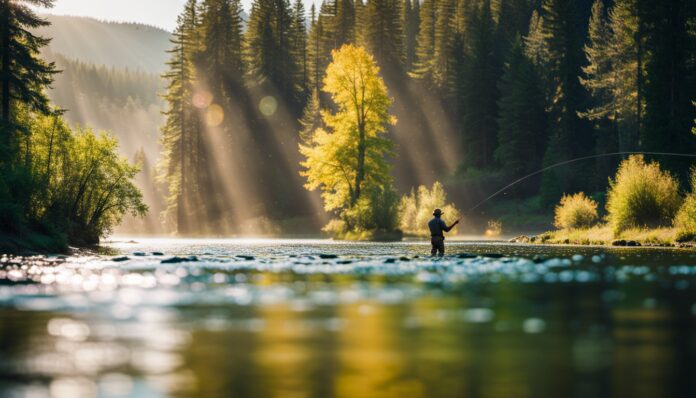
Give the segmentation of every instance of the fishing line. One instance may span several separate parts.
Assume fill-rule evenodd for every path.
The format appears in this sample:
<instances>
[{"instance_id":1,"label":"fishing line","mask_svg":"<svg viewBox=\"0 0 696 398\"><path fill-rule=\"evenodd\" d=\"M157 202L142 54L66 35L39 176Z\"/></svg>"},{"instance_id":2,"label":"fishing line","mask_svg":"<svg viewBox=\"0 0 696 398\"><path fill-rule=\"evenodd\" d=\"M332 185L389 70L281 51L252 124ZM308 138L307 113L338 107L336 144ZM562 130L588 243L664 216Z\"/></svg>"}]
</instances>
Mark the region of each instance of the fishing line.
<instances>
[{"instance_id":1,"label":"fishing line","mask_svg":"<svg viewBox=\"0 0 696 398\"><path fill-rule=\"evenodd\" d=\"M568 160L551 165L522 177L507 185L494 193L467 211L472 212L491 199L497 196L513 186L527 179L544 172L557 167L589 159L613 156L622 156L636 154L660 156L692 157L696 158L696 154L671 153L667 152L648 152L639 151L635 152L617 152L593 155Z\"/></svg>"}]
</instances>

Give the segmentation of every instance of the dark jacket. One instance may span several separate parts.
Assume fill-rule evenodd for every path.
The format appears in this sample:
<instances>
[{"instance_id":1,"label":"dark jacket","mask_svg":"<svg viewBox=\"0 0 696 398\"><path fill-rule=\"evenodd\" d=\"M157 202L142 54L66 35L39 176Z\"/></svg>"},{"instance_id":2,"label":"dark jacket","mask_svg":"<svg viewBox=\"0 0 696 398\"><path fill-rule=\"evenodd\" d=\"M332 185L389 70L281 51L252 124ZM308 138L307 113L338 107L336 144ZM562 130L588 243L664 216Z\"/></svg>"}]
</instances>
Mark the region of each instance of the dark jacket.
<instances>
[{"instance_id":1,"label":"dark jacket","mask_svg":"<svg viewBox=\"0 0 696 398\"><path fill-rule=\"evenodd\" d=\"M444 237L444 232L449 232L453 226L448 227L445 222L439 217L435 217L429 221L428 224L429 230L430 228L431 237Z\"/></svg>"}]
</instances>

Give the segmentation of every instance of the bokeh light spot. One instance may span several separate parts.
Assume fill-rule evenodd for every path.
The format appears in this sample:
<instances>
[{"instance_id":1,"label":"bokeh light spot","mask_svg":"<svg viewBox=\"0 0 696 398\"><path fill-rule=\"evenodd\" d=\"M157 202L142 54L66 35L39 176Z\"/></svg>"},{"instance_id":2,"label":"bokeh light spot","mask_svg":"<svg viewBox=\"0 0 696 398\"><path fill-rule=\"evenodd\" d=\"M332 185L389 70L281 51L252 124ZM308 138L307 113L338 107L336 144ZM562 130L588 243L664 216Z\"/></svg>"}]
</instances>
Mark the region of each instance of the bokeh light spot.
<instances>
[{"instance_id":1,"label":"bokeh light spot","mask_svg":"<svg viewBox=\"0 0 696 398\"><path fill-rule=\"evenodd\" d=\"M277 110L278 104L277 100L272 96L267 96L262 98L259 104L259 108L262 114L266 116L270 116L274 115Z\"/></svg>"},{"instance_id":2,"label":"bokeh light spot","mask_svg":"<svg viewBox=\"0 0 696 398\"><path fill-rule=\"evenodd\" d=\"M209 127L216 127L220 125L224 120L224 111L221 106L216 104L211 104L208 108L206 115L206 121Z\"/></svg>"},{"instance_id":3,"label":"bokeh light spot","mask_svg":"<svg viewBox=\"0 0 696 398\"><path fill-rule=\"evenodd\" d=\"M192 102L195 107L202 109L209 107L212 103L213 99L213 94L206 90L198 90L193 96Z\"/></svg>"}]
</instances>

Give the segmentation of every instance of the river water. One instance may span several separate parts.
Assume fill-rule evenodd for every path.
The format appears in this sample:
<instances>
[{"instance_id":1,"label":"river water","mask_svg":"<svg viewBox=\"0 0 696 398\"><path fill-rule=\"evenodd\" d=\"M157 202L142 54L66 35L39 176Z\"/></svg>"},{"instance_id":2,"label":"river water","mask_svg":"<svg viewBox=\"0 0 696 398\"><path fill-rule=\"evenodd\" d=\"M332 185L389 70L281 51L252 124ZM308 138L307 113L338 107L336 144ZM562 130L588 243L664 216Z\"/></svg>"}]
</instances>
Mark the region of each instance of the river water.
<instances>
[{"instance_id":1,"label":"river water","mask_svg":"<svg viewBox=\"0 0 696 398\"><path fill-rule=\"evenodd\" d=\"M5 397L428 397L512 398L575 397L695 397L696 389L696 252L654 249L525 246L485 242L448 242L448 257L437 261L425 256L430 251L425 241L388 244L285 240L203 240L141 239L112 241L105 252L64 257L0 258L0 396Z\"/></svg>"}]
</instances>

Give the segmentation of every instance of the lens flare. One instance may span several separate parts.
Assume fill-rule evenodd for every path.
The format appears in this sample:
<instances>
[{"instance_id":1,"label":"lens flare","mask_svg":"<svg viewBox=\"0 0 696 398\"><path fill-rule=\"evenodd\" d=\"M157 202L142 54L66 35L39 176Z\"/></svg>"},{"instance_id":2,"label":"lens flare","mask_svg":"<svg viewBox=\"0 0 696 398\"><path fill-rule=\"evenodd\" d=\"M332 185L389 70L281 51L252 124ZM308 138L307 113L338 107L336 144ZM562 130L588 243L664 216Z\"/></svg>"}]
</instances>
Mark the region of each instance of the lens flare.
<instances>
[{"instance_id":1,"label":"lens flare","mask_svg":"<svg viewBox=\"0 0 696 398\"><path fill-rule=\"evenodd\" d=\"M271 116L275 114L277 110L278 104L277 100L272 96L267 96L262 98L259 104L259 108L262 114L266 116Z\"/></svg>"},{"instance_id":2,"label":"lens flare","mask_svg":"<svg viewBox=\"0 0 696 398\"><path fill-rule=\"evenodd\" d=\"M222 124L224 120L224 111L221 106L216 104L213 104L208 107L206 115L206 121L209 127L216 127Z\"/></svg>"},{"instance_id":3,"label":"lens flare","mask_svg":"<svg viewBox=\"0 0 696 398\"><path fill-rule=\"evenodd\" d=\"M193 95L192 102L195 107L202 109L209 107L212 103L213 99L213 94L206 90L199 90Z\"/></svg>"}]
</instances>

